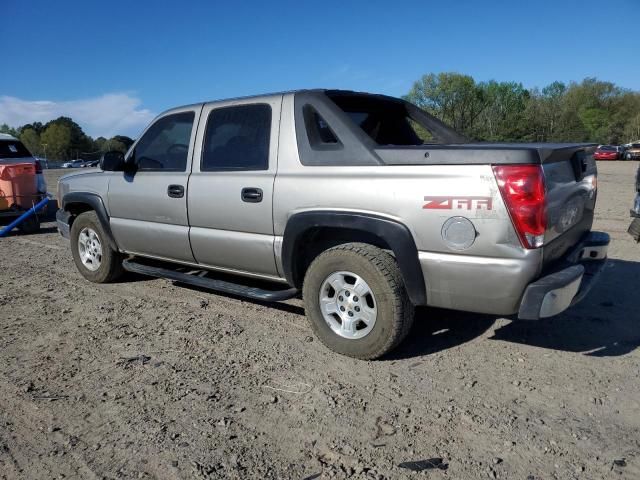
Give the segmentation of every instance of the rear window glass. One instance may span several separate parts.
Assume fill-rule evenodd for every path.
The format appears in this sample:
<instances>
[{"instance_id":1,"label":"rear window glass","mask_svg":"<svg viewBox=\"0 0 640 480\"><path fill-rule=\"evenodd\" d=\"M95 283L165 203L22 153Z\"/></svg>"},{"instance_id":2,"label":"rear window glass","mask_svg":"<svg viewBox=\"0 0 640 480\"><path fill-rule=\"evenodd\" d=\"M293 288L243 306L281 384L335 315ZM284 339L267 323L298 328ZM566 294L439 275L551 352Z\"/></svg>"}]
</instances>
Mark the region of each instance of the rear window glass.
<instances>
[{"instance_id":1,"label":"rear window glass","mask_svg":"<svg viewBox=\"0 0 640 480\"><path fill-rule=\"evenodd\" d=\"M31 157L32 155L20 141L14 140L0 140L0 158L18 158Z\"/></svg>"},{"instance_id":2,"label":"rear window glass","mask_svg":"<svg viewBox=\"0 0 640 480\"><path fill-rule=\"evenodd\" d=\"M341 145L337 137L329 125L321 115L310 105L305 105L303 112L307 132L310 145L315 148L326 146L336 146Z\"/></svg>"},{"instance_id":3,"label":"rear window glass","mask_svg":"<svg viewBox=\"0 0 640 480\"><path fill-rule=\"evenodd\" d=\"M599 148L599 150L604 151L617 151L615 147L611 146L603 146Z\"/></svg>"},{"instance_id":4,"label":"rear window glass","mask_svg":"<svg viewBox=\"0 0 640 480\"><path fill-rule=\"evenodd\" d=\"M211 111L207 123L201 166L201 171L232 170L268 170L270 134L271 130L271 107L266 104L253 104L219 108Z\"/></svg>"},{"instance_id":5,"label":"rear window glass","mask_svg":"<svg viewBox=\"0 0 640 480\"><path fill-rule=\"evenodd\" d=\"M404 103L374 96L350 95L328 95L350 118L358 126L375 142L379 145L397 145L401 146L418 145L434 142L434 138L430 131L409 114Z\"/></svg>"}]
</instances>

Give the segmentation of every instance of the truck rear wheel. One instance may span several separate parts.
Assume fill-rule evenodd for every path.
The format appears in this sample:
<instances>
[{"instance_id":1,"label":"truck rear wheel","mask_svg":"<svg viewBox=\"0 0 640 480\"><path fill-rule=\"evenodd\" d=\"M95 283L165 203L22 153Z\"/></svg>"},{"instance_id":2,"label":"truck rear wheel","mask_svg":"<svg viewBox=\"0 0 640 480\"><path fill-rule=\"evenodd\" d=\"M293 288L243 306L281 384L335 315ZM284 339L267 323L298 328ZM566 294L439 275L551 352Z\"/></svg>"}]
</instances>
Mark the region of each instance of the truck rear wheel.
<instances>
[{"instance_id":1,"label":"truck rear wheel","mask_svg":"<svg viewBox=\"0 0 640 480\"><path fill-rule=\"evenodd\" d=\"M413 323L414 309L408 297L400 271L394 258L382 249L363 243L346 243L327 250L314 259L306 273L303 286L303 292L306 314L316 335L331 350L344 355L361 359L376 359L392 350L405 338Z\"/></svg>"},{"instance_id":2,"label":"truck rear wheel","mask_svg":"<svg viewBox=\"0 0 640 480\"><path fill-rule=\"evenodd\" d=\"M111 248L101 224L95 212L89 211L81 214L74 220L70 232L70 240L73 259L80 273L88 280L95 283L107 283L115 280L123 273L122 259L119 253Z\"/></svg>"}]
</instances>

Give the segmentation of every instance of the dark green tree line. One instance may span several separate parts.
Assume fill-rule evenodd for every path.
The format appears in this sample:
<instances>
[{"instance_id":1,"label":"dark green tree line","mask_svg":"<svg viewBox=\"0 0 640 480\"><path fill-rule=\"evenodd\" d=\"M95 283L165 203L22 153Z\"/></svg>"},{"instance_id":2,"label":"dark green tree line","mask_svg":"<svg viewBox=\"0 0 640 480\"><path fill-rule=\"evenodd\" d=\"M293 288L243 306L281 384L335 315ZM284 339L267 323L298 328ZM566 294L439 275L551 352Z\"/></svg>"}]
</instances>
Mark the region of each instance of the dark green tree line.
<instances>
[{"instance_id":1,"label":"dark green tree line","mask_svg":"<svg viewBox=\"0 0 640 480\"><path fill-rule=\"evenodd\" d=\"M461 132L474 139L485 141L522 141L624 143L640 139L640 93L621 88L612 83L590 78L570 83L554 82L542 88L527 89L519 82L476 82L471 76L446 72L438 74L427 74L415 83L405 98L428 111Z\"/></svg>"},{"instance_id":2,"label":"dark green tree line","mask_svg":"<svg viewBox=\"0 0 640 480\"><path fill-rule=\"evenodd\" d=\"M7 133L20 139L33 154L40 157L46 157L52 160L66 160L78 158L89 159L98 158L104 151L115 150L125 152L134 141L127 136L117 135L109 139L102 137L95 139L85 134L81 127L69 117L60 117L45 124L38 122L27 124L17 128L13 128L5 124L0 125L0 133Z\"/></svg>"}]
</instances>

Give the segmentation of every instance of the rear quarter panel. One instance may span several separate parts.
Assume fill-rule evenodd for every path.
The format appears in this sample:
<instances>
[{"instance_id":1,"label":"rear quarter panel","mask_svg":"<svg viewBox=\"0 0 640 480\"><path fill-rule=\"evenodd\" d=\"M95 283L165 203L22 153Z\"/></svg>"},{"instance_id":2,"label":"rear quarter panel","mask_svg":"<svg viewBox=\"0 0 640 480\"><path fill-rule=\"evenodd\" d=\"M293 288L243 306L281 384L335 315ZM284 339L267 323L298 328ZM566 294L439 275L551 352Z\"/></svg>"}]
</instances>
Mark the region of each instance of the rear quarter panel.
<instances>
[{"instance_id":1,"label":"rear quarter panel","mask_svg":"<svg viewBox=\"0 0 640 480\"><path fill-rule=\"evenodd\" d=\"M393 166L389 165L345 167L339 166L304 166L300 163L295 137L292 100L284 98L278 167L274 190L274 233L276 237L276 257L288 219L295 213L312 210L333 210L363 212L387 217L406 225L411 232L418 250L427 288L427 298L430 305L474 311L507 314L517 311L517 304L524 288L539 272L541 265L541 251L527 250L522 247L512 225L490 165L435 165ZM474 243L466 250L454 250L445 243L441 233L444 222L453 216L463 216L472 222L477 233ZM425 208L430 201L424 197L442 197L451 201L448 208ZM468 197L489 199L489 203L465 202ZM450 203L446 200L439 205Z\"/></svg>"},{"instance_id":2,"label":"rear quarter panel","mask_svg":"<svg viewBox=\"0 0 640 480\"><path fill-rule=\"evenodd\" d=\"M512 226L490 165L342 166L303 166L300 162L295 139L295 126L293 120L293 96L284 98L277 175L274 191L274 232L276 236L282 236L289 216L302 211L331 209L349 211L367 212L388 217L404 223L412 232L418 250L438 252L513 258L526 256ZM463 216L472 221L478 234L474 244L465 251L453 251L442 241L441 231L444 221L454 216ZM424 208L428 202L424 197L442 197L454 199L450 209ZM459 200L469 197L490 198L490 206L480 205L475 201L468 203Z\"/></svg>"}]
</instances>

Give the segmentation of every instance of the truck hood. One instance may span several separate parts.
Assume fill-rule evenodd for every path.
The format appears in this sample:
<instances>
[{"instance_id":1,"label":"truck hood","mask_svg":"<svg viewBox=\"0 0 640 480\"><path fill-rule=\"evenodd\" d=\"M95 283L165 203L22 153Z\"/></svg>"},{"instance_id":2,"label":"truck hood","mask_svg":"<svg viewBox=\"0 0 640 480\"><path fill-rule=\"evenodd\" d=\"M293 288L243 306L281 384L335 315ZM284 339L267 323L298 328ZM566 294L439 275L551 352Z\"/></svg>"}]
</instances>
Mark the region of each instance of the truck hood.
<instances>
[{"instance_id":1,"label":"truck hood","mask_svg":"<svg viewBox=\"0 0 640 480\"><path fill-rule=\"evenodd\" d=\"M69 178L99 173L103 173L103 171L96 167L94 168L85 168L62 175L59 180L69 179Z\"/></svg>"}]
</instances>

